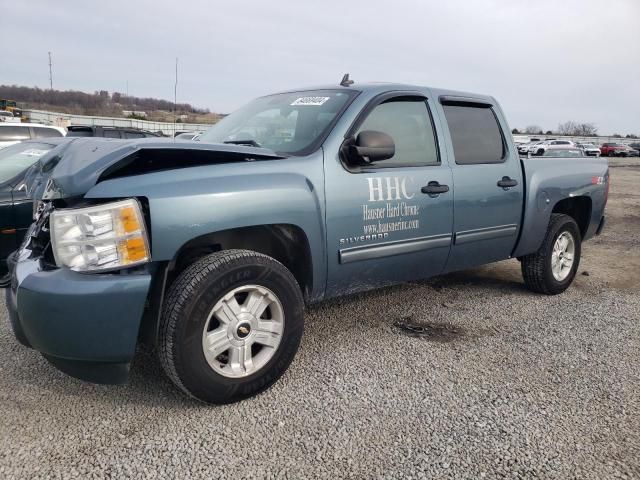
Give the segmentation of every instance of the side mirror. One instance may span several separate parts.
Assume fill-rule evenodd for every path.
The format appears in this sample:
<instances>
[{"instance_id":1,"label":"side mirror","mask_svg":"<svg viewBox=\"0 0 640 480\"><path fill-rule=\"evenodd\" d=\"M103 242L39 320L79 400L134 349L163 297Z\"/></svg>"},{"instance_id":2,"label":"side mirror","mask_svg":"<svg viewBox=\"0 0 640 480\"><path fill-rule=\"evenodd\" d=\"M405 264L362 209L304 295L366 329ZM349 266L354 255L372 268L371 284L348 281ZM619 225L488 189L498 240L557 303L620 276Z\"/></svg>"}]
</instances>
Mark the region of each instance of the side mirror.
<instances>
[{"instance_id":1,"label":"side mirror","mask_svg":"<svg viewBox=\"0 0 640 480\"><path fill-rule=\"evenodd\" d=\"M369 163L389 159L393 157L395 153L395 145L392 137L384 132L370 130L366 130L359 133L354 142L348 146L349 157L360 162Z\"/></svg>"}]
</instances>

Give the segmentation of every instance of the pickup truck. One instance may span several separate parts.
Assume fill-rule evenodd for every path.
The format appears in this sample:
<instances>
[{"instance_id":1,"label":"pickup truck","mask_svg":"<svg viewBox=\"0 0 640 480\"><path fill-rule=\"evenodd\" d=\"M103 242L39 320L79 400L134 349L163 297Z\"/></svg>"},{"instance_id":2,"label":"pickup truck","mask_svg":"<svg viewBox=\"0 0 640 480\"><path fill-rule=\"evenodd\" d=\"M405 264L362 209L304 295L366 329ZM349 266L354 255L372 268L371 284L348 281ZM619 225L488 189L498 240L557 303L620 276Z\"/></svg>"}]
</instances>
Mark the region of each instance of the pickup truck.
<instances>
[{"instance_id":1,"label":"pickup truck","mask_svg":"<svg viewBox=\"0 0 640 480\"><path fill-rule=\"evenodd\" d=\"M10 257L11 286L5 291L10 320L18 341L39 351L56 367L72 376L98 383L125 383L138 341L154 345L167 376L185 393L207 403L228 403L252 396L272 385L286 371L302 340L305 304L512 258L520 260L525 285L536 293L559 294L569 287L576 275L583 242L602 231L609 184L607 160L596 158L519 158L500 105L490 96L399 84L342 84L260 97L216 124L197 141L177 142L159 139L127 140L76 138L44 155L28 175L28 193L34 200L34 220L20 248Z\"/></svg>"}]
</instances>

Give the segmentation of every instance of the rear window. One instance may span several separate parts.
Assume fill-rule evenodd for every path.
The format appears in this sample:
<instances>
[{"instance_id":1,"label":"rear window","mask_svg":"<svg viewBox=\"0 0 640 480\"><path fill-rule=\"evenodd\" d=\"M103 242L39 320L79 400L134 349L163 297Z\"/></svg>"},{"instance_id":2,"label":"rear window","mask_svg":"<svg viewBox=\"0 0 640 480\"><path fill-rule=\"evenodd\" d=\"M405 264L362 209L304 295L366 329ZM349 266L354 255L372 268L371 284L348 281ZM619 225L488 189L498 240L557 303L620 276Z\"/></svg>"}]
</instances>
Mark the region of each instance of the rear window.
<instances>
[{"instance_id":1,"label":"rear window","mask_svg":"<svg viewBox=\"0 0 640 480\"><path fill-rule=\"evenodd\" d=\"M32 127L36 139L37 138L42 138L61 137L63 136L61 132L56 129L52 128L40 127Z\"/></svg>"},{"instance_id":2,"label":"rear window","mask_svg":"<svg viewBox=\"0 0 640 480\"><path fill-rule=\"evenodd\" d=\"M497 119L492 109L484 106L480 107L464 105L443 105L453 145L455 160L457 164L476 164L499 163L504 162L505 152L503 138Z\"/></svg>"},{"instance_id":3,"label":"rear window","mask_svg":"<svg viewBox=\"0 0 640 480\"><path fill-rule=\"evenodd\" d=\"M124 134L125 138L129 139L140 138L144 138L145 136L145 134L140 132L126 131Z\"/></svg>"},{"instance_id":4,"label":"rear window","mask_svg":"<svg viewBox=\"0 0 640 480\"><path fill-rule=\"evenodd\" d=\"M21 141L30 139L29 126L0 125L0 142Z\"/></svg>"},{"instance_id":5,"label":"rear window","mask_svg":"<svg viewBox=\"0 0 640 480\"><path fill-rule=\"evenodd\" d=\"M117 138L117 139L121 138L120 131L112 129L104 129L103 133L105 138Z\"/></svg>"},{"instance_id":6,"label":"rear window","mask_svg":"<svg viewBox=\"0 0 640 480\"><path fill-rule=\"evenodd\" d=\"M71 126L73 127L68 127L68 129L67 136L74 137L93 137L93 129L90 127L81 127Z\"/></svg>"},{"instance_id":7,"label":"rear window","mask_svg":"<svg viewBox=\"0 0 640 480\"><path fill-rule=\"evenodd\" d=\"M547 157L560 157L564 158L575 157L582 157L583 153L578 149L570 149L564 148L560 149L560 148L556 149L550 148L552 149L547 149L543 155Z\"/></svg>"}]
</instances>

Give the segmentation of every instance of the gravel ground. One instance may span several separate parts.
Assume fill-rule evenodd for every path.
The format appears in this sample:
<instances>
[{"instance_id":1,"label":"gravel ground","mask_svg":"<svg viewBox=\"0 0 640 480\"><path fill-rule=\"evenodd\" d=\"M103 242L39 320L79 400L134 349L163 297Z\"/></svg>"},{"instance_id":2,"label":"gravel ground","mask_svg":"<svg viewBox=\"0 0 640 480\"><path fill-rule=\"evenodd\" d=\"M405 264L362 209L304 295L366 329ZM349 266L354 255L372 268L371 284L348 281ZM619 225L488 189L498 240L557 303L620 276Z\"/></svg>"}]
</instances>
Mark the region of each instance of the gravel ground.
<instances>
[{"instance_id":1,"label":"gravel ground","mask_svg":"<svg viewBox=\"0 0 640 480\"><path fill-rule=\"evenodd\" d=\"M604 235L585 245L583 262L574 286L563 295L552 297L534 295L524 289L516 260L501 263L425 282L414 283L326 303L309 310L302 348L288 373L270 390L256 398L230 406L208 407L185 398L167 381L151 351L138 353L129 386L87 385L59 373L35 352L18 345L4 317L0 321L0 478L219 478L233 477L322 478L640 478L640 282L638 278L640 221L640 168L612 168L613 185L608 213L611 221ZM392 325L403 318L446 326L431 337L411 337Z\"/></svg>"}]
</instances>

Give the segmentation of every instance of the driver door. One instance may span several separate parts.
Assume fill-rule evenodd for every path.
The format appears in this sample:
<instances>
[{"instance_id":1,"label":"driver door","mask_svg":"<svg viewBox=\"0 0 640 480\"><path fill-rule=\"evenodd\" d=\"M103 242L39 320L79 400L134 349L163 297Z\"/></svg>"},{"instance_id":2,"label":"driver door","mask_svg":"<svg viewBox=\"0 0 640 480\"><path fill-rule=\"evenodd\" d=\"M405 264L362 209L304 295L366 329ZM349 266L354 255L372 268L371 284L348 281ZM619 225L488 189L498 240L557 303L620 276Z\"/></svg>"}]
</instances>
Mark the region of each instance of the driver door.
<instances>
[{"instance_id":1,"label":"driver door","mask_svg":"<svg viewBox=\"0 0 640 480\"><path fill-rule=\"evenodd\" d=\"M395 153L392 158L368 164L356 164L338 155L325 160L328 267L327 295L338 295L435 275L442 272L451 246L453 215L453 193L452 174L448 165L442 163L437 129L426 97L420 93L397 92L376 97L351 128L348 136L365 131L379 131L391 136L395 145ZM448 187L448 191L437 194L427 193L426 187L436 184Z\"/></svg>"}]
</instances>

